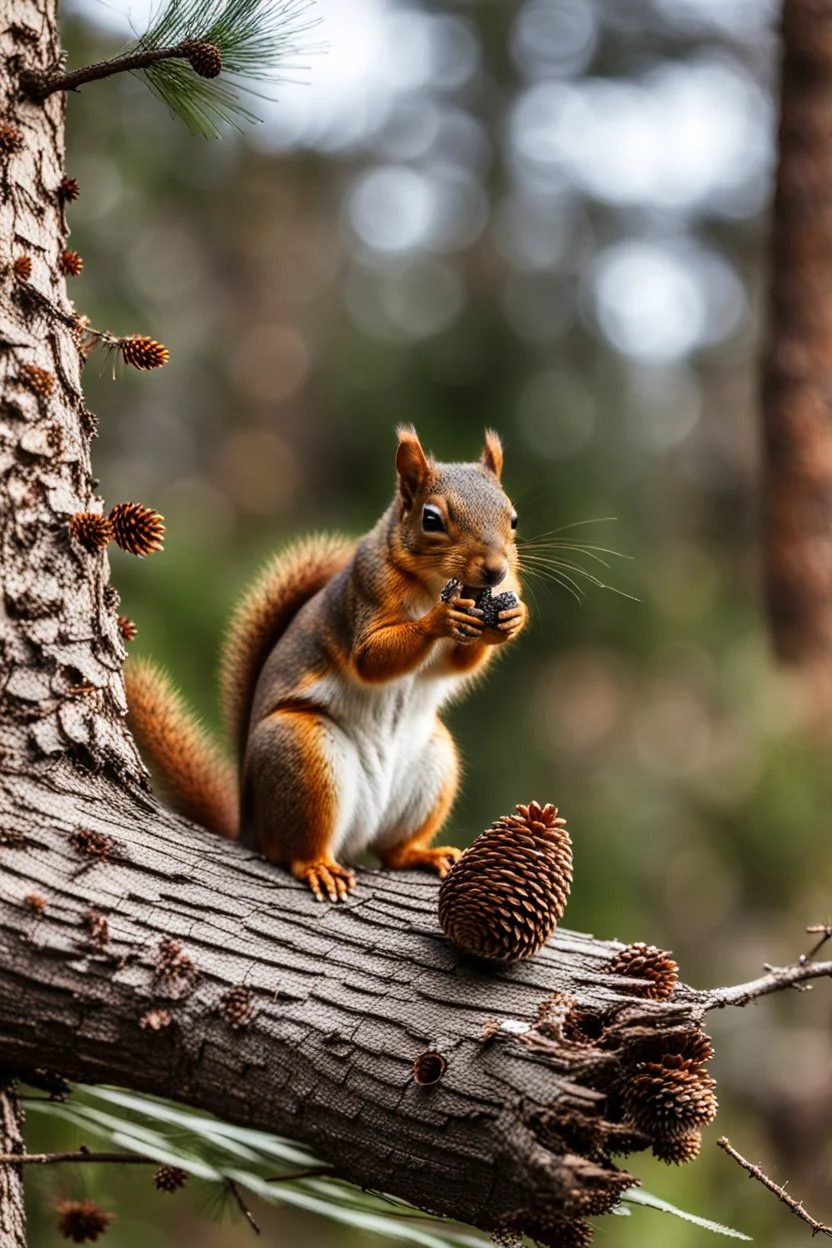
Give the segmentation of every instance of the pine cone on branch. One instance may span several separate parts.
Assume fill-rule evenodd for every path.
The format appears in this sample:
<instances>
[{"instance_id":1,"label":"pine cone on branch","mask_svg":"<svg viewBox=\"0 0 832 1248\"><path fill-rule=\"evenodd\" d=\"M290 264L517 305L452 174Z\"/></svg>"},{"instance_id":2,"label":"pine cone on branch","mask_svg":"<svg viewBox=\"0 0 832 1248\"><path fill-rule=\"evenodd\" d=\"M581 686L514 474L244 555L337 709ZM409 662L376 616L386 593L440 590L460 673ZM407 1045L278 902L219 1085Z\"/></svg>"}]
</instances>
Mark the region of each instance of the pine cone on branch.
<instances>
[{"instance_id":1,"label":"pine cone on branch","mask_svg":"<svg viewBox=\"0 0 832 1248\"><path fill-rule=\"evenodd\" d=\"M126 364L143 371L150 371L163 367L168 361L170 357L168 349L162 344L149 337L141 335L135 335L117 340L122 357Z\"/></svg>"},{"instance_id":2,"label":"pine cone on branch","mask_svg":"<svg viewBox=\"0 0 832 1248\"><path fill-rule=\"evenodd\" d=\"M66 276L79 276L83 269L83 259L77 251L66 249L60 253L59 261L61 272Z\"/></svg>"},{"instance_id":3,"label":"pine cone on branch","mask_svg":"<svg viewBox=\"0 0 832 1248\"><path fill-rule=\"evenodd\" d=\"M516 814L499 818L462 855L442 883L439 894L439 920L447 936L462 949L484 958L513 961L530 957L548 940L565 911L572 877L571 841L556 807L532 802L529 806L517 805Z\"/></svg>"},{"instance_id":4,"label":"pine cone on branch","mask_svg":"<svg viewBox=\"0 0 832 1248\"><path fill-rule=\"evenodd\" d=\"M143 557L164 549L163 540L165 530L164 517L152 509L138 503L128 502L115 505L109 513L113 539L121 549L138 557Z\"/></svg>"},{"instance_id":5,"label":"pine cone on branch","mask_svg":"<svg viewBox=\"0 0 832 1248\"><path fill-rule=\"evenodd\" d=\"M79 512L71 516L68 523L70 534L88 552L93 553L107 546L114 536L111 520L106 516L95 513L85 512Z\"/></svg>"},{"instance_id":6,"label":"pine cone on branch","mask_svg":"<svg viewBox=\"0 0 832 1248\"><path fill-rule=\"evenodd\" d=\"M206 40L191 39L186 41L181 45L194 72L203 78L212 79L218 76L222 69L222 58L220 50L216 45Z\"/></svg>"},{"instance_id":7,"label":"pine cone on branch","mask_svg":"<svg viewBox=\"0 0 832 1248\"><path fill-rule=\"evenodd\" d=\"M615 956L605 969L607 973L643 980L643 984L638 986L628 985L626 991L634 996L657 1000L668 1000L673 996L678 978L678 968L670 953L643 943L633 943Z\"/></svg>"}]
</instances>

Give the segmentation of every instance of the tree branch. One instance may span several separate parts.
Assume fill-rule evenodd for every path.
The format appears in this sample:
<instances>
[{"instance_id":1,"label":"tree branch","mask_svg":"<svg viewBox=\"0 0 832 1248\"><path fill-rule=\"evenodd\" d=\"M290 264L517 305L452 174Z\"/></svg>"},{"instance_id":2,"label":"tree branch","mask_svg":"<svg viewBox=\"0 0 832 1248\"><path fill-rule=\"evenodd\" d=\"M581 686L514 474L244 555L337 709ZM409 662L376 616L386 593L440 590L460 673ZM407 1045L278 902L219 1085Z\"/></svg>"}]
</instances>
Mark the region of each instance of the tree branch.
<instances>
[{"instance_id":1,"label":"tree branch","mask_svg":"<svg viewBox=\"0 0 832 1248\"><path fill-rule=\"evenodd\" d=\"M759 1166L746 1160L731 1145L727 1137L722 1136L717 1141L717 1145L747 1171L750 1177L755 1179L772 1192L785 1204L790 1208L793 1213L811 1227L813 1237L819 1233L832 1238L832 1228L815 1220L804 1208L802 1203L796 1200L765 1174Z\"/></svg>"},{"instance_id":2,"label":"tree branch","mask_svg":"<svg viewBox=\"0 0 832 1248\"><path fill-rule=\"evenodd\" d=\"M25 70L20 77L21 90L31 100L41 102L56 92L71 91L90 82L101 80L119 73L145 69L164 60L175 59L188 59L192 51L184 42L172 47L141 49L88 65L66 73L32 70Z\"/></svg>"},{"instance_id":3,"label":"tree branch","mask_svg":"<svg viewBox=\"0 0 832 1248\"><path fill-rule=\"evenodd\" d=\"M152 1164L158 1166L159 1162L153 1158L132 1153L94 1152L84 1149L74 1151L42 1154L12 1153L0 1154L0 1166L31 1164L89 1163Z\"/></svg>"},{"instance_id":4,"label":"tree branch","mask_svg":"<svg viewBox=\"0 0 832 1248\"><path fill-rule=\"evenodd\" d=\"M766 967L766 975L744 984L711 990L707 995L707 1010L729 1006L743 1006L765 995L790 987L799 988L805 981L817 978L832 976L832 961L815 963L807 960L784 968Z\"/></svg>"}]
</instances>

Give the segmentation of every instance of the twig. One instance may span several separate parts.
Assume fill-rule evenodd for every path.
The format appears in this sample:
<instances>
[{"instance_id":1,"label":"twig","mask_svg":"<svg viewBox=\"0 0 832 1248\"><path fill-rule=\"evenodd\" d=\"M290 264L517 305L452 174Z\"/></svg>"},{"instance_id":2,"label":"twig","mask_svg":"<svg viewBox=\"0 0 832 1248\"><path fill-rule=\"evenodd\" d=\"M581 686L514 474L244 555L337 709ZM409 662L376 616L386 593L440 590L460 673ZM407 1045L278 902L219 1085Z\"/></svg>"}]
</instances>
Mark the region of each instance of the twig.
<instances>
[{"instance_id":1,"label":"twig","mask_svg":"<svg viewBox=\"0 0 832 1248\"><path fill-rule=\"evenodd\" d=\"M26 71L21 75L21 89L28 98L40 102L57 91L71 91L84 84L111 76L120 72L127 72L146 68L161 61L176 58L188 59L189 51L183 43L172 47L145 49L81 67L68 73L48 72L32 70Z\"/></svg>"},{"instance_id":2,"label":"twig","mask_svg":"<svg viewBox=\"0 0 832 1248\"><path fill-rule=\"evenodd\" d=\"M819 940L807 954L802 954L799 960L801 965L811 960L820 949L832 936L832 924L815 924L807 927L806 931L810 934L821 934Z\"/></svg>"},{"instance_id":3,"label":"twig","mask_svg":"<svg viewBox=\"0 0 832 1248\"><path fill-rule=\"evenodd\" d=\"M243 1215L249 1223L254 1233L259 1236L261 1231L251 1212L243 1200L236 1183L231 1178L226 1178L226 1184L238 1207Z\"/></svg>"},{"instance_id":4,"label":"twig","mask_svg":"<svg viewBox=\"0 0 832 1248\"><path fill-rule=\"evenodd\" d=\"M822 1224L810 1216L804 1208L802 1202L796 1200L765 1174L759 1166L749 1162L738 1153L731 1145L727 1137L722 1136L717 1141L717 1145L747 1171L750 1177L755 1179L772 1192L785 1204L790 1208L793 1213L812 1228L812 1236L819 1234L832 1238L832 1227Z\"/></svg>"},{"instance_id":5,"label":"twig","mask_svg":"<svg viewBox=\"0 0 832 1248\"><path fill-rule=\"evenodd\" d=\"M790 986L798 987L803 981L816 978L832 976L832 961L813 963L808 961L783 968L767 967L766 975L744 984L723 988L717 988L707 994L706 1008L711 1009L729 1006L743 1006L763 996Z\"/></svg>"},{"instance_id":6,"label":"twig","mask_svg":"<svg viewBox=\"0 0 832 1248\"><path fill-rule=\"evenodd\" d=\"M79 1151L35 1154L0 1154L0 1165L37 1164L52 1164L68 1162L116 1163L131 1164L159 1164L158 1160L143 1155L131 1153L94 1153L82 1147Z\"/></svg>"}]
</instances>

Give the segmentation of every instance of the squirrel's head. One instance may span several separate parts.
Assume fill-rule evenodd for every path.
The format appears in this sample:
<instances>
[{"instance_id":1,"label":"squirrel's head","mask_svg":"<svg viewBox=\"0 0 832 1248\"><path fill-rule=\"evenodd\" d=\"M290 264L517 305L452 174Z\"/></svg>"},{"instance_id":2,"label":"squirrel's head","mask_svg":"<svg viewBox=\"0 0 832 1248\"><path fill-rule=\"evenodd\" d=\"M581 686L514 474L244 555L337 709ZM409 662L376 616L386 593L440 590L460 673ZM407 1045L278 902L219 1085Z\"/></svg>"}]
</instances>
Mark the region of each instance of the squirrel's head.
<instances>
[{"instance_id":1,"label":"squirrel's head","mask_svg":"<svg viewBox=\"0 0 832 1248\"><path fill-rule=\"evenodd\" d=\"M436 592L453 576L470 588L497 587L516 566L515 532L517 513L500 483L503 455L500 437L491 430L486 431L484 449L477 463L438 463L430 456L426 456L413 427L399 427L396 460L398 483L398 540L412 572Z\"/></svg>"}]
</instances>

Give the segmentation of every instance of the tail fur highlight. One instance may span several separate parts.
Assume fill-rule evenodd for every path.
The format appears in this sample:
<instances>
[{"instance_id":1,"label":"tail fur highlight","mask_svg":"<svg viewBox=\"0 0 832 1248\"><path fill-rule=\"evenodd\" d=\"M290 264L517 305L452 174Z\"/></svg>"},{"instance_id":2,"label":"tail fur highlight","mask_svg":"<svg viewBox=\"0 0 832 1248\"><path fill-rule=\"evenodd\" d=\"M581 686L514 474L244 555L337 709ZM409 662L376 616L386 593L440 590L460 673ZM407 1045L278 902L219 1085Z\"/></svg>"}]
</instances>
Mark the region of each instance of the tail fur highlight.
<instances>
[{"instance_id":1,"label":"tail fur highlight","mask_svg":"<svg viewBox=\"0 0 832 1248\"><path fill-rule=\"evenodd\" d=\"M244 754L255 687L261 670L271 650L299 610L338 572L348 563L356 548L356 541L337 535L316 535L299 541L270 559L247 592L232 616L223 647L220 670L221 699L227 727L240 762Z\"/></svg>"},{"instance_id":2,"label":"tail fur highlight","mask_svg":"<svg viewBox=\"0 0 832 1248\"><path fill-rule=\"evenodd\" d=\"M146 660L130 660L124 669L128 704L128 725L139 743L143 757L150 763L171 806L182 815L229 839L237 839L239 822L237 781L234 769L223 756L212 736L187 706L164 672L153 661Z\"/></svg>"}]
</instances>

